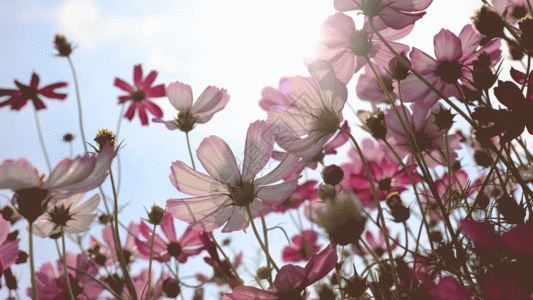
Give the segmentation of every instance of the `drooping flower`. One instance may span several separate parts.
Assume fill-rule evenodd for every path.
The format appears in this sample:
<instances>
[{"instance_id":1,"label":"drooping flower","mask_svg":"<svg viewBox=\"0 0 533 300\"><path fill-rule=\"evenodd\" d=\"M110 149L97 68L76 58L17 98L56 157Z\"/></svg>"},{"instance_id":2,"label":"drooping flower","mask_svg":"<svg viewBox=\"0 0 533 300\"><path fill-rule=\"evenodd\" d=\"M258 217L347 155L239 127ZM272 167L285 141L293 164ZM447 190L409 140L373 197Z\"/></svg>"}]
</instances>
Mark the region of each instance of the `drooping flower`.
<instances>
[{"instance_id":1,"label":"drooping flower","mask_svg":"<svg viewBox=\"0 0 533 300\"><path fill-rule=\"evenodd\" d=\"M293 245L285 247L282 252L282 260L285 262L294 262L305 261L310 259L311 255L317 253L320 249L321 245L317 244L318 235L317 235L316 231L310 230L305 230L300 234L296 235L292 237L292 241Z\"/></svg>"},{"instance_id":2,"label":"drooping flower","mask_svg":"<svg viewBox=\"0 0 533 300\"><path fill-rule=\"evenodd\" d=\"M432 0L419 0L415 1L411 0L362 0L358 1L350 0L334 0L334 6L337 11L343 11L360 10L366 17L379 17L380 20L388 26L394 29L401 29L413 24L425 15L424 11L432 2Z\"/></svg>"},{"instance_id":3,"label":"drooping flower","mask_svg":"<svg viewBox=\"0 0 533 300\"><path fill-rule=\"evenodd\" d=\"M257 174L263 169L271 156L273 148L273 139L267 125L264 121L256 121L249 126L247 134L242 171L239 170L235 157L229 146L223 140L216 136L211 136L204 139L197 150L197 157L209 175L206 175L192 169L180 161L174 162L171 167L170 181L180 192L195 196L191 198L171 199L167 201L167 210L174 217L191 224L193 230L204 231L211 231L226 224L222 231L229 232L246 228L250 221L246 210L248 205L253 217L271 211L289 196L296 188L298 177L293 178L278 184L274 184L292 172L292 168L298 163L298 159L291 155L281 162L273 171L262 177L256 178Z\"/></svg>"},{"instance_id":4,"label":"drooping flower","mask_svg":"<svg viewBox=\"0 0 533 300\"><path fill-rule=\"evenodd\" d=\"M160 225L163 232L168 241L166 241L156 233L154 238L153 259L160 262L167 262L171 260L171 257L175 257L180 263L185 263L189 257L199 254L203 249L202 232L192 230L190 225L185 231L180 239L178 239L175 231L174 222L171 214L167 212L165 215L165 219L161 225ZM153 233L153 231L142 220L139 228L140 232L146 240L145 241L135 240L136 245L139 253L139 257L145 259L149 259L150 255L150 245Z\"/></svg>"},{"instance_id":5,"label":"drooping flower","mask_svg":"<svg viewBox=\"0 0 533 300\"><path fill-rule=\"evenodd\" d=\"M39 176L38 172L26 159L22 158L16 161L10 160L4 161L0 166L0 189L10 189L16 193L14 198L18 205L18 212L29 221L32 222L45 212L49 201L53 198L58 199L67 197L71 195L86 192L95 188L102 184L106 178L112 161L115 155L115 150L111 147L105 147L98 155L90 154L79 156L75 159L66 158L59 163L54 169L47 180L43 182Z\"/></svg>"},{"instance_id":6,"label":"drooping flower","mask_svg":"<svg viewBox=\"0 0 533 300\"><path fill-rule=\"evenodd\" d=\"M490 67L494 67L501 58L501 43L499 39L492 40L480 48L480 42L482 38L481 34L476 32L472 25L468 24L462 30L458 37L449 30L442 29L434 38L435 59L422 51L416 48L411 51L410 56L412 67L426 79L430 83L447 97L453 97L460 98L460 93L457 89L456 84L462 84L471 90L477 90L472 86L473 78L472 73L474 61L477 59L480 53L485 52L490 58ZM419 102L425 107L431 107L441 98L412 73L401 83L401 90L404 102Z\"/></svg>"},{"instance_id":7,"label":"drooping flower","mask_svg":"<svg viewBox=\"0 0 533 300\"><path fill-rule=\"evenodd\" d=\"M488 139L503 133L500 144L502 146L516 138L527 128L529 133L533 134L533 121L530 116L533 112L533 88L529 82L528 85L527 99L522 93L519 87L511 81L499 81L498 86L494 88L494 94L500 103L507 107L507 109L495 109L487 107L477 107L472 114L473 119L487 123L492 122L492 126L484 128L478 130L477 134L478 138Z\"/></svg>"},{"instance_id":8,"label":"drooping flower","mask_svg":"<svg viewBox=\"0 0 533 300\"><path fill-rule=\"evenodd\" d=\"M323 147L337 131L343 120L342 110L347 99L347 92L345 84L336 79L330 65L324 61L317 61L307 65L312 77L311 79L299 76L289 78L286 84L288 85L287 95L290 99L270 108L267 121L280 147L288 152L305 159L310 160L321 151Z\"/></svg>"},{"instance_id":9,"label":"drooping flower","mask_svg":"<svg viewBox=\"0 0 533 300\"><path fill-rule=\"evenodd\" d=\"M85 193L82 193L73 195L68 198L59 200L48 207L46 212L37 219L34 224L34 233L41 237L46 237L59 232L62 225L64 232L71 233L81 233L90 230L90 226L97 214L94 212L100 201L100 196L96 194L85 202L79 205L85 196Z\"/></svg>"},{"instance_id":10,"label":"drooping flower","mask_svg":"<svg viewBox=\"0 0 533 300\"><path fill-rule=\"evenodd\" d=\"M166 93L164 84L157 85L152 87L152 85L155 80L157 75L157 71L151 71L143 81L143 74L141 64L134 66L134 77L133 75L134 87L121 79L115 77L114 85L130 94L123 96L119 96L119 105L128 101L132 101L124 116L125 118L131 121L134 116L136 111L138 110L139 117L143 126L147 126L149 123L146 111L148 109L152 114L158 118L162 118L163 114L162 110L156 104L151 101L151 98L165 97Z\"/></svg>"},{"instance_id":11,"label":"drooping flower","mask_svg":"<svg viewBox=\"0 0 533 300\"><path fill-rule=\"evenodd\" d=\"M440 110L438 104L430 108L423 108L420 103L415 103L412 107L412 112L406 108L407 119L410 124L416 140L416 143L428 167L433 168L438 165L442 165L446 166L448 159L451 166L454 163L458 155L456 151L462 148L459 142L460 137L456 134L447 135L443 130L439 130L437 125L434 122L434 113ZM388 130L387 139L397 152L401 159L408 155L408 162L415 162L413 152L410 148L408 134L404 132L403 128L396 114L392 108L386 111L385 121ZM446 153L446 149L449 149L449 153ZM399 110L403 111L400 106Z\"/></svg>"},{"instance_id":12,"label":"drooping flower","mask_svg":"<svg viewBox=\"0 0 533 300\"><path fill-rule=\"evenodd\" d=\"M366 57L372 59L377 68L387 68L390 61L394 56L378 38L373 32L367 21L365 22L363 28L359 30L356 29L354 20L350 17L340 12L331 16L322 24L317 59L325 60L329 62L333 68L336 76L340 81L346 84L350 81L354 74L367 64ZM389 28L384 23L376 24L376 28L380 33L398 53L409 51L409 46L394 42L408 35L413 28L413 24L400 30L396 30Z\"/></svg>"},{"instance_id":13,"label":"drooping flower","mask_svg":"<svg viewBox=\"0 0 533 300\"><path fill-rule=\"evenodd\" d=\"M0 107L10 105L12 110L19 110L27 104L27 101L32 101L36 110L46 109L46 107L39 95L52 99L65 100L68 95L61 93L56 93L56 89L68 86L68 82L61 82L49 85L42 88L38 88L40 80L39 76L35 73L33 73L30 85L25 85L16 80L14 81L19 90L7 89L0 89L0 97L5 96L10 97L7 100L0 102Z\"/></svg>"},{"instance_id":14,"label":"drooping flower","mask_svg":"<svg viewBox=\"0 0 533 300\"><path fill-rule=\"evenodd\" d=\"M213 115L223 109L229 101L230 96L225 89L220 89L213 86L208 86L193 105L193 99L192 90L189 85L177 81L169 84L166 91L167 96L172 104L179 112L175 120L167 121L157 118L152 119L153 122L164 123L169 130L179 129L185 132L192 130L195 124L203 124L209 121Z\"/></svg>"}]
</instances>

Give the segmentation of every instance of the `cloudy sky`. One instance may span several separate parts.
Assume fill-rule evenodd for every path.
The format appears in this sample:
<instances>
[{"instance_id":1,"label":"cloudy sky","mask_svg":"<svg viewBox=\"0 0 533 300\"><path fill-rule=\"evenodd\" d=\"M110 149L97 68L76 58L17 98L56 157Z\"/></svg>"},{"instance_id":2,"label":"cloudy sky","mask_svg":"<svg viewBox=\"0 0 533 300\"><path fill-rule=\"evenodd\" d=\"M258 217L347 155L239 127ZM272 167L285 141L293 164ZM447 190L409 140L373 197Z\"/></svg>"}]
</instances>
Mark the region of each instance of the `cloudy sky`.
<instances>
[{"instance_id":1,"label":"cloudy sky","mask_svg":"<svg viewBox=\"0 0 533 300\"><path fill-rule=\"evenodd\" d=\"M47 109L39 113L47 148L53 166L69 155L69 148L61 139L66 132L76 136L73 146L75 156L83 152L77 117L77 108L71 71L65 59L55 57L52 41L55 33L63 33L77 47L72 56L79 77L86 136L90 142L99 128L116 129L121 108L116 97L124 93L113 86L115 76L132 83L133 65L142 64L145 75L151 70L160 71L155 84L180 81L192 86L195 99L209 85L226 88L231 96L229 104L207 124L198 126L191 134L191 143L195 150L205 136L217 135L229 143L237 157L241 157L248 124L266 116L257 106L261 89L269 85L276 86L281 76L308 75L302 59L312 55L318 27L327 17L335 12L331 1L278 0L262 1L227 0L223 1L143 1L139 0L109 1L78 0L68 1L47 0L46 1L0 1L0 88L14 88L13 79L28 84L33 71L39 74L42 86L61 81L69 81L69 87L62 90L69 95L66 101L46 101ZM190 163L184 133L177 131L169 131L160 123L142 127L137 115L132 122L123 120L119 137L126 145L122 152L122 182L120 196L122 204L129 203L122 213L121 220L126 223L144 216L144 209L155 203L163 206L167 199L185 196L175 190L168 180L171 162L178 160ZM33 107L29 105L20 111L0 110L0 160L25 157L43 172L48 173L36 132ZM431 54L433 36L443 27L458 34L481 1L435 1L406 42ZM37 257L37 269L44 261L57 259L53 243L36 238L51 255ZM163 108L166 119L173 118L176 112L164 97L155 101ZM357 108L364 107L355 97L353 82L348 88L350 104ZM232 234L236 239L253 238L251 231ZM8 191L0 191L0 203L5 203L11 195ZM287 228L292 228L291 221L273 217L269 224L287 221ZM353 116L347 111L346 116L354 122ZM103 188L109 193L109 182ZM23 274L26 270L19 270L17 274ZM191 271L182 270L185 276Z\"/></svg>"}]
</instances>

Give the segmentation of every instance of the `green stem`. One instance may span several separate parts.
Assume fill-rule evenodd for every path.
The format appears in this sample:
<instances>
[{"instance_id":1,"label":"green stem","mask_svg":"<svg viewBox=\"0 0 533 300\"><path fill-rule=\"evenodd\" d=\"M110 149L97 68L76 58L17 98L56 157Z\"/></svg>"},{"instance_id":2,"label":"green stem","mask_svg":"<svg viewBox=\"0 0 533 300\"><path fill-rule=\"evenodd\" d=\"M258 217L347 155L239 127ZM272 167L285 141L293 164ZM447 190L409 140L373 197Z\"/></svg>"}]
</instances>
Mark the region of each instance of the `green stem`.
<instances>
[{"instance_id":1,"label":"green stem","mask_svg":"<svg viewBox=\"0 0 533 300\"><path fill-rule=\"evenodd\" d=\"M148 271L148 282L147 295L147 299L149 299L151 294L151 278L152 270L153 250L155 237L155 233L157 225L158 224L154 224L152 235L150 250L149 266Z\"/></svg>"},{"instance_id":2,"label":"green stem","mask_svg":"<svg viewBox=\"0 0 533 300\"><path fill-rule=\"evenodd\" d=\"M261 247L267 258L271 262L273 267L275 268L277 272L279 272L279 268L278 267L270 255L268 250L263 243L253 220L253 216L250 209L249 205L246 206L247 213L255 235Z\"/></svg>"},{"instance_id":3,"label":"green stem","mask_svg":"<svg viewBox=\"0 0 533 300\"><path fill-rule=\"evenodd\" d=\"M32 299L37 300L39 299L38 295L37 284L35 274L34 262L33 247L33 222L29 223L29 229L28 227L29 233L29 256L30 272L31 276L32 292Z\"/></svg>"},{"instance_id":4,"label":"green stem","mask_svg":"<svg viewBox=\"0 0 533 300\"><path fill-rule=\"evenodd\" d=\"M61 230L62 249L62 253L61 257L63 264L64 274L67 287L69 295L72 300L76 300L76 299L73 294L68 273L67 263L66 258L66 249L64 233L64 226L62 225L60 226Z\"/></svg>"},{"instance_id":5,"label":"green stem","mask_svg":"<svg viewBox=\"0 0 533 300\"><path fill-rule=\"evenodd\" d=\"M84 147L85 153L88 153L87 143L86 140L83 127L82 108L79 90L79 86L76 72L72 61L70 57L71 56L67 56L68 61L72 71L73 75L74 82L77 101L78 107L78 114L80 130Z\"/></svg>"},{"instance_id":6,"label":"green stem","mask_svg":"<svg viewBox=\"0 0 533 300\"><path fill-rule=\"evenodd\" d=\"M186 132L186 138L189 152L190 156L193 169L196 170L193 156L190 143L189 138L188 132Z\"/></svg>"}]
</instances>

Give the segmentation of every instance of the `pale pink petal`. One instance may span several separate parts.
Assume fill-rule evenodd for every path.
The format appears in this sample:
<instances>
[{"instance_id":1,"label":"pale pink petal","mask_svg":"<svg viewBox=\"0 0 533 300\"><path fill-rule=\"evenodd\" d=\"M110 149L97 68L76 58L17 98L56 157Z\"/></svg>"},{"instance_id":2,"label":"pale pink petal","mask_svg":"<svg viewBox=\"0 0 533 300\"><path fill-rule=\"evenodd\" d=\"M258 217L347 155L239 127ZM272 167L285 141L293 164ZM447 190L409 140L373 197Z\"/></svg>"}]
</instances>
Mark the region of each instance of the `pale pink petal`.
<instances>
[{"instance_id":1,"label":"pale pink petal","mask_svg":"<svg viewBox=\"0 0 533 300\"><path fill-rule=\"evenodd\" d=\"M24 188L37 187L40 185L40 181L38 172L36 168L31 165L26 159L22 158L16 161L12 160L5 160L0 166L0 189L10 189L14 191L19 190Z\"/></svg>"},{"instance_id":2,"label":"pale pink petal","mask_svg":"<svg viewBox=\"0 0 533 300\"><path fill-rule=\"evenodd\" d=\"M381 13L380 19L393 29L402 29L409 25L413 25L414 23L425 15L425 12L415 13L404 13L400 12L395 9L393 9L391 4L391 6L384 8Z\"/></svg>"},{"instance_id":3,"label":"pale pink petal","mask_svg":"<svg viewBox=\"0 0 533 300\"><path fill-rule=\"evenodd\" d=\"M216 193L229 192L227 186L215 180L211 177L194 170L181 161L172 162L171 170L172 172L169 177L171 182L180 192L194 196L203 196L212 193Z\"/></svg>"},{"instance_id":4,"label":"pale pink petal","mask_svg":"<svg viewBox=\"0 0 533 300\"><path fill-rule=\"evenodd\" d=\"M313 254L310 259L305 268L307 279L308 279L307 284L308 286L321 279L327 275L335 266L337 262L338 258L335 244L331 244L328 246L318 254Z\"/></svg>"},{"instance_id":5,"label":"pale pink petal","mask_svg":"<svg viewBox=\"0 0 533 300\"><path fill-rule=\"evenodd\" d=\"M173 217L185 222L191 223L198 222L214 213L223 209L225 205L229 204L231 200L228 195L222 194L211 194L211 195L195 197L183 199L173 199L167 200L167 211L171 213Z\"/></svg>"},{"instance_id":6,"label":"pale pink petal","mask_svg":"<svg viewBox=\"0 0 533 300\"><path fill-rule=\"evenodd\" d=\"M193 98L192 90L190 86L186 84L176 81L168 84L166 92L171 104L180 112L188 112L192 108Z\"/></svg>"},{"instance_id":7,"label":"pale pink petal","mask_svg":"<svg viewBox=\"0 0 533 300\"><path fill-rule=\"evenodd\" d=\"M196 152L198 158L209 175L219 182L234 185L240 180L240 174L235 157L232 151L225 141L216 136L211 136L204 139L201 143Z\"/></svg>"},{"instance_id":8,"label":"pale pink petal","mask_svg":"<svg viewBox=\"0 0 533 300\"><path fill-rule=\"evenodd\" d=\"M229 97L227 97L227 91L214 86L208 86L202 93L198 98L194 104L192 110L191 108L191 113L196 114L208 112L216 109L219 104L225 97L229 100ZM225 105L227 102L223 104ZM222 108L217 110L223 109Z\"/></svg>"},{"instance_id":9,"label":"pale pink petal","mask_svg":"<svg viewBox=\"0 0 533 300\"><path fill-rule=\"evenodd\" d=\"M234 207L231 216L226 224L222 230L222 232L229 232L241 230L247 228L249 224L249 221L248 216L246 212L246 209L242 207Z\"/></svg>"},{"instance_id":10,"label":"pale pink petal","mask_svg":"<svg viewBox=\"0 0 533 300\"><path fill-rule=\"evenodd\" d=\"M245 148L243 165L242 166L242 181L247 182L252 181L260 170L262 170L269 160L271 156L274 144L274 139L269 130L265 121L257 121L249 125L247 134Z\"/></svg>"},{"instance_id":11,"label":"pale pink petal","mask_svg":"<svg viewBox=\"0 0 533 300\"><path fill-rule=\"evenodd\" d=\"M161 226L161 229L168 240L170 242L178 242L177 237L175 230L174 221L170 213L166 211L165 216L165 218L163 222L160 226Z\"/></svg>"},{"instance_id":12,"label":"pale pink petal","mask_svg":"<svg viewBox=\"0 0 533 300\"><path fill-rule=\"evenodd\" d=\"M288 181L278 184L267 186L261 186L256 196L269 206L275 207L288 198L296 188L298 182L298 178L294 178Z\"/></svg>"},{"instance_id":13,"label":"pale pink petal","mask_svg":"<svg viewBox=\"0 0 533 300\"><path fill-rule=\"evenodd\" d=\"M365 235L365 237L369 246L372 248L376 246L376 244L373 234L369 231L367 231Z\"/></svg>"},{"instance_id":14,"label":"pale pink petal","mask_svg":"<svg viewBox=\"0 0 533 300\"><path fill-rule=\"evenodd\" d=\"M95 166L96 162L96 156L92 154L88 154L83 156L79 156L73 160L69 158L62 160L52 172L50 176L43 186L43 188L51 189L52 188L58 188L73 184L82 180L91 174Z\"/></svg>"},{"instance_id":15,"label":"pale pink petal","mask_svg":"<svg viewBox=\"0 0 533 300\"><path fill-rule=\"evenodd\" d=\"M274 183L284 178L288 175L292 173L299 165L301 160L296 156L291 154L287 154L279 164L270 172L264 176L259 178L255 179L254 183L256 186L260 186L269 184Z\"/></svg>"},{"instance_id":16,"label":"pale pink petal","mask_svg":"<svg viewBox=\"0 0 533 300\"><path fill-rule=\"evenodd\" d=\"M359 7L358 6L353 0L334 0L334 8L338 11L348 11L355 10Z\"/></svg>"},{"instance_id":17,"label":"pale pink petal","mask_svg":"<svg viewBox=\"0 0 533 300\"><path fill-rule=\"evenodd\" d=\"M82 214L91 214L95 211L98 206L100 202L100 196L99 194L95 194L94 196L90 198L85 202L78 206L73 209L72 212ZM77 194L82 196L82 200L85 195L85 193L81 194ZM73 206L77 205L75 204L77 203L73 202ZM70 197L71 199L76 195Z\"/></svg>"},{"instance_id":18,"label":"pale pink petal","mask_svg":"<svg viewBox=\"0 0 533 300\"><path fill-rule=\"evenodd\" d=\"M462 57L463 53L461 49L461 40L454 34L448 30L442 29L434 38L434 45L435 53L436 57L439 62L446 61L458 61Z\"/></svg>"},{"instance_id":19,"label":"pale pink petal","mask_svg":"<svg viewBox=\"0 0 533 300\"><path fill-rule=\"evenodd\" d=\"M174 130L179 128L178 124L177 124L176 120L169 121L165 121L159 118L152 118L152 122L159 123L164 123L168 130Z\"/></svg>"},{"instance_id":20,"label":"pale pink petal","mask_svg":"<svg viewBox=\"0 0 533 300\"><path fill-rule=\"evenodd\" d=\"M189 226L185 231L179 240L180 244L186 247L202 245L203 243L201 239L202 233L202 232L194 230Z\"/></svg>"}]
</instances>

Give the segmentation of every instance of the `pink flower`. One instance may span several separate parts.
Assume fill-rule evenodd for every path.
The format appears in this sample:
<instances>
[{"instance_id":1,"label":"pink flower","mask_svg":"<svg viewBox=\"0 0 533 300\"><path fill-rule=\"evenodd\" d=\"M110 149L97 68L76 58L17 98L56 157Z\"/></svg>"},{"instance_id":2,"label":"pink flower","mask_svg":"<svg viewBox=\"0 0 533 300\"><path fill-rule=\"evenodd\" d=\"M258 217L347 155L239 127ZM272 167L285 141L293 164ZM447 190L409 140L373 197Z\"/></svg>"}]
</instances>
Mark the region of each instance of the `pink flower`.
<instances>
[{"instance_id":1,"label":"pink flower","mask_svg":"<svg viewBox=\"0 0 533 300\"><path fill-rule=\"evenodd\" d=\"M350 0L335 0L334 3L335 10L342 11L361 10L364 15L368 17L379 17L380 20L388 26L395 29L400 29L413 24L425 14L424 10L432 3L432 0L362 0L358 1Z\"/></svg>"},{"instance_id":2,"label":"pink flower","mask_svg":"<svg viewBox=\"0 0 533 300\"><path fill-rule=\"evenodd\" d=\"M115 150L111 147L105 147L98 155L90 154L79 156L74 160L67 158L61 161L54 169L47 180L43 183L37 171L26 159L22 158L16 161L10 160L4 161L0 166L0 189L10 189L14 191L16 195L15 199L18 204L18 211L23 216L31 223L46 210L48 202L55 196L55 199L64 198L74 194L86 192L95 188L102 184L106 178L112 161L115 155Z\"/></svg>"},{"instance_id":3,"label":"pink flower","mask_svg":"<svg viewBox=\"0 0 533 300\"><path fill-rule=\"evenodd\" d=\"M115 243L113 235L113 229L110 224L102 230L102 234L103 240L105 244L100 243L97 239L92 236L90 238L90 248L93 249L93 252L100 252L106 257L105 266L110 266L118 262L118 259L116 251ZM131 221L128 227L128 231L125 243L121 244L122 246L124 257L126 264L130 264L133 260L139 256L137 251L134 246L139 234L139 225Z\"/></svg>"},{"instance_id":4,"label":"pink flower","mask_svg":"<svg viewBox=\"0 0 533 300\"><path fill-rule=\"evenodd\" d=\"M201 273L196 273L195 277L199 282L204 283L212 283L220 286L228 284L232 288L242 284L233 272L231 267L228 261L224 260L220 260L216 248L210 250L211 257L205 257L204 260L205 262L213 267L214 276L207 276ZM236 271L242 263L243 257L243 253L242 251L234 257L231 263Z\"/></svg>"},{"instance_id":5,"label":"pink flower","mask_svg":"<svg viewBox=\"0 0 533 300\"><path fill-rule=\"evenodd\" d=\"M357 30L354 22L352 18L340 12L329 17L321 26L321 38L319 42L319 46L317 59L326 60L332 65L336 77L346 85L350 81L354 74L358 72L367 62L365 56L373 60L375 65L379 68L387 68L389 62L394 56L374 34L367 21L361 30ZM409 51L409 46L393 42L408 35L414 26L408 26L401 30L396 30L388 28L385 24L375 25L381 34L398 53Z\"/></svg>"},{"instance_id":6,"label":"pink flower","mask_svg":"<svg viewBox=\"0 0 533 300\"><path fill-rule=\"evenodd\" d=\"M19 253L19 245L20 239L10 240L8 238L9 232L11 229L11 222L7 221L0 217L0 277L2 276L3 272L11 267L17 260Z\"/></svg>"},{"instance_id":7,"label":"pink flower","mask_svg":"<svg viewBox=\"0 0 533 300\"><path fill-rule=\"evenodd\" d=\"M46 109L44 102L40 99L39 95L52 99L65 100L67 96L66 94L54 92L56 89L68 86L68 82L61 82L49 85L39 89L38 87L40 79L36 73L33 73L30 85L29 86L22 84L15 79L15 83L19 89L18 90L6 89L0 89L0 97L7 96L10 98L0 103L0 107L7 105L10 105L12 110L19 110L26 105L27 101L32 100L36 110Z\"/></svg>"},{"instance_id":8,"label":"pink flower","mask_svg":"<svg viewBox=\"0 0 533 300\"><path fill-rule=\"evenodd\" d=\"M489 55L491 63L491 67L494 67L501 58L500 40L496 39L479 48L482 35L476 32L472 24L467 24L458 36L448 30L443 29L434 37L435 59L420 50L415 48L411 51L410 56L412 67L434 86L442 92L446 97L461 97L455 84L462 84L472 90L476 90L471 84L473 81L472 73L473 67L473 63L477 58L480 53L485 52ZM401 90L404 102L419 102L425 107L432 107L440 98L437 94L430 89L414 75L410 74L405 81L401 82Z\"/></svg>"},{"instance_id":9,"label":"pink flower","mask_svg":"<svg viewBox=\"0 0 533 300\"><path fill-rule=\"evenodd\" d=\"M215 136L208 137L203 140L197 151L197 156L208 175L203 174L190 168L180 161L174 162L171 167L170 181L180 192L195 196L191 198L171 199L167 201L167 208L173 217L191 224L193 230L204 231L211 231L226 224L222 231L229 232L246 228L250 222L246 209L248 205L254 217L272 210L288 197L296 187L298 178L293 178L280 184L274 184L292 172L292 168L298 163L298 159L291 155L284 160L271 172L260 178L254 178L265 166L272 154L273 146L273 138L268 130L267 124L263 121L256 121L249 126L247 134L242 171L240 172L234 155L227 143Z\"/></svg>"},{"instance_id":10,"label":"pink flower","mask_svg":"<svg viewBox=\"0 0 533 300\"><path fill-rule=\"evenodd\" d=\"M321 246L317 242L318 236L316 232L312 230L303 230L302 234L294 236L292 239L293 245L284 248L282 254L282 260L285 262L296 262L309 260L312 254L318 252Z\"/></svg>"},{"instance_id":11,"label":"pink flower","mask_svg":"<svg viewBox=\"0 0 533 300\"><path fill-rule=\"evenodd\" d=\"M283 213L290 209L296 209L300 207L306 200L310 200L310 201L318 199L317 189L316 188L316 184L319 182L315 180L309 180L302 184L297 186L297 187L290 196L281 203L275 211Z\"/></svg>"},{"instance_id":12,"label":"pink flower","mask_svg":"<svg viewBox=\"0 0 533 300\"><path fill-rule=\"evenodd\" d=\"M156 234L155 236L153 254L153 259L160 262L167 262L171 260L171 257L175 257L180 263L185 263L189 257L199 254L203 249L203 242L201 238L202 232L192 230L190 225L185 231L182 237L178 241L175 229L173 219L170 213L166 212L164 222L160 225L163 232L168 241L165 241L163 238ZM153 233L153 231L142 220L139 229L146 240L147 241L135 240L135 243L139 252L139 257L145 259L149 259L150 255L150 245Z\"/></svg>"},{"instance_id":13,"label":"pink flower","mask_svg":"<svg viewBox=\"0 0 533 300\"><path fill-rule=\"evenodd\" d=\"M420 104L416 103L412 107L412 112L406 108L407 119L409 122L414 133L418 147L428 167L433 168L439 165L447 166L447 156L449 156L450 165L454 163L458 155L455 150L458 150L462 148L459 143L460 137L456 134L447 135L447 142L444 130L439 130L437 125L434 122L434 114L441 109L436 105L431 108L423 108ZM397 115L392 109L388 109L386 113L385 119L387 130L387 140L390 142L401 158L408 156L408 162L415 163L412 151L409 147L408 138L402 127ZM448 147L449 153L444 153ZM398 110L402 111L401 106Z\"/></svg>"},{"instance_id":14,"label":"pink flower","mask_svg":"<svg viewBox=\"0 0 533 300\"><path fill-rule=\"evenodd\" d=\"M152 85L157 75L157 71L151 71L143 81L143 74L141 64L134 66L134 74L133 79L134 83L133 87L129 84L119 78L115 78L114 85L119 88L129 93L129 95L119 96L119 104L124 103L131 100L132 101L124 116L127 119L131 121L135 114L136 109L137 110L143 126L147 126L149 124L146 110L147 109L158 118L163 118L163 111L155 104L151 100L151 98L164 97L166 93L164 84L162 84L152 87Z\"/></svg>"},{"instance_id":15,"label":"pink flower","mask_svg":"<svg viewBox=\"0 0 533 300\"><path fill-rule=\"evenodd\" d=\"M185 132L191 131L196 123L202 124L208 122L212 117L216 113L223 109L229 101L230 95L228 95L226 89L222 89L212 86L208 86L193 105L193 99L192 90L189 85L176 81L168 85L166 92L171 104L179 111L176 119L171 121L162 121L159 117L151 120L154 122L164 123L169 130L179 129Z\"/></svg>"},{"instance_id":16,"label":"pink flower","mask_svg":"<svg viewBox=\"0 0 533 300\"><path fill-rule=\"evenodd\" d=\"M289 78L286 84L288 85L287 95L290 99L270 108L267 121L276 137L276 142L286 151L304 159L309 160L319 153L323 147L337 131L343 119L342 110L347 99L347 93L346 86L335 78L331 67L324 60L311 63L308 67L312 77L311 79L299 76Z\"/></svg>"},{"instance_id":17,"label":"pink flower","mask_svg":"<svg viewBox=\"0 0 533 300\"><path fill-rule=\"evenodd\" d=\"M509 23L515 24L522 18L529 14L529 10L527 4L527 0L492 0L493 7L501 16L505 10L506 12L506 17Z\"/></svg>"},{"instance_id":18,"label":"pink flower","mask_svg":"<svg viewBox=\"0 0 533 300\"><path fill-rule=\"evenodd\" d=\"M304 268L290 264L282 267L276 275L274 282L275 289L263 290L257 288L242 285L235 288L231 294L225 294L220 300L267 300L290 299L301 299L300 295L304 289L327 275L335 267L338 258L335 244L331 244L317 254L313 254L310 260Z\"/></svg>"},{"instance_id":19,"label":"pink flower","mask_svg":"<svg viewBox=\"0 0 533 300\"><path fill-rule=\"evenodd\" d=\"M60 200L50 205L45 213L38 218L37 219L34 224L34 233L41 237L49 237L49 236L60 232L60 226L63 226L64 232L71 233L80 233L88 231L93 221L97 214L94 213L100 201L100 196L96 194L81 205L77 205L84 199L86 193L74 194L68 198Z\"/></svg>"},{"instance_id":20,"label":"pink flower","mask_svg":"<svg viewBox=\"0 0 533 300\"><path fill-rule=\"evenodd\" d=\"M380 258L387 253L385 238L383 231L379 230L379 239L376 241L371 231L367 231L365 235L366 242L372 251ZM393 242L390 243L391 249L392 250L396 249L397 245L399 242L399 234L397 234ZM362 253L358 252L357 248L353 247L355 252L360 255L368 255L370 254L366 248L362 246ZM387 230L390 236L390 230L388 227Z\"/></svg>"},{"instance_id":21,"label":"pink flower","mask_svg":"<svg viewBox=\"0 0 533 300\"><path fill-rule=\"evenodd\" d=\"M166 272L162 273L160 277L154 276L153 271L151 278L152 281L151 286L151 290L148 298L147 292L148 276L149 273L147 268L144 268L139 274L131 276L137 295L143 295L142 298L144 300L150 300L161 299L165 296L163 292L163 284L166 279L169 278L169 274ZM132 299L128 289L124 283L121 296L125 299ZM114 298L107 298L110 299L116 299Z\"/></svg>"},{"instance_id":22,"label":"pink flower","mask_svg":"<svg viewBox=\"0 0 533 300\"><path fill-rule=\"evenodd\" d=\"M374 104L381 103L390 103L385 93L379 84L378 80L371 70L368 64L365 68L364 73L359 76L356 87L356 93L359 99L363 100L368 101ZM392 97L392 99L397 99L397 96L394 90L393 82L390 76L385 71L385 69L381 68L377 68L376 70L379 75L381 80L385 85L389 93Z\"/></svg>"}]
</instances>

